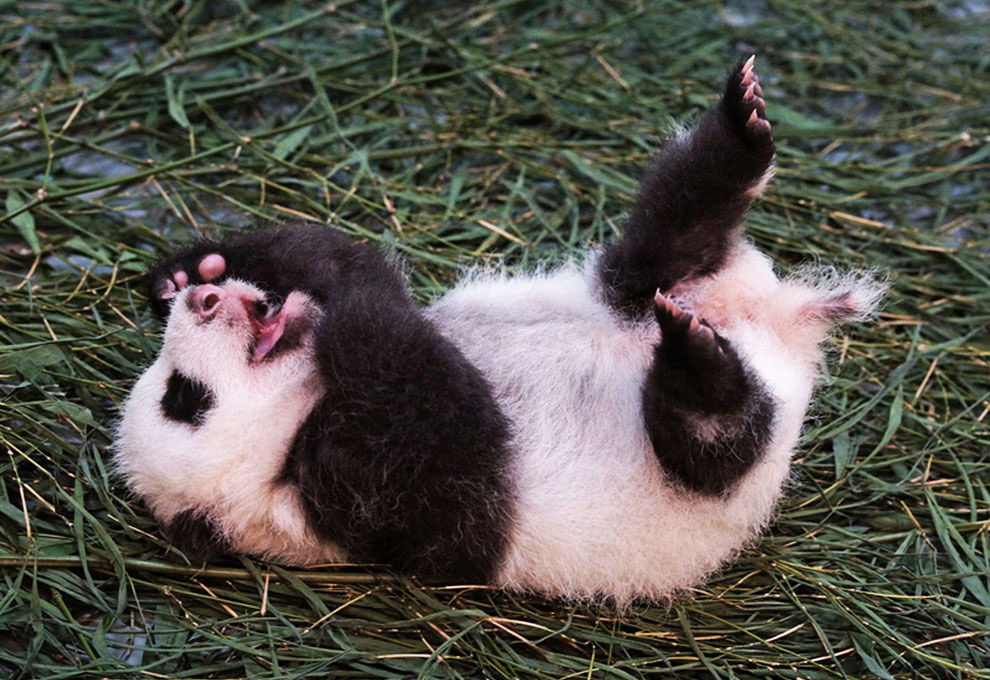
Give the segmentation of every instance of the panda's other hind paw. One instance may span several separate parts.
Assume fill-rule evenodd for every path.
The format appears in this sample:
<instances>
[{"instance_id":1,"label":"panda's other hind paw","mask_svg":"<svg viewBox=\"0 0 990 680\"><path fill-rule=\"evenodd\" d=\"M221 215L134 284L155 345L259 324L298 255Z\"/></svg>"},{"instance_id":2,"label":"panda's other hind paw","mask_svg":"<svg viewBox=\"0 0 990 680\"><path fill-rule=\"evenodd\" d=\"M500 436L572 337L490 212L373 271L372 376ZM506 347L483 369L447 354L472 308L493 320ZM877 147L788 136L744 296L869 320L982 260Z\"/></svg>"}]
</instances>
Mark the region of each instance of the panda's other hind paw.
<instances>
[{"instance_id":1,"label":"panda's other hind paw","mask_svg":"<svg viewBox=\"0 0 990 680\"><path fill-rule=\"evenodd\" d=\"M655 313L662 335L661 342L665 350L679 350L690 354L699 359L716 358L724 355L724 342L709 325L696 316L685 311L674 301L657 292L655 296Z\"/></svg>"},{"instance_id":2,"label":"panda's other hind paw","mask_svg":"<svg viewBox=\"0 0 990 680\"><path fill-rule=\"evenodd\" d=\"M669 478L690 491L712 496L726 495L766 450L775 411L774 401L756 375L751 373L729 342L696 316L658 292L655 297L655 313L662 335L643 388L644 422L656 455Z\"/></svg>"}]
</instances>

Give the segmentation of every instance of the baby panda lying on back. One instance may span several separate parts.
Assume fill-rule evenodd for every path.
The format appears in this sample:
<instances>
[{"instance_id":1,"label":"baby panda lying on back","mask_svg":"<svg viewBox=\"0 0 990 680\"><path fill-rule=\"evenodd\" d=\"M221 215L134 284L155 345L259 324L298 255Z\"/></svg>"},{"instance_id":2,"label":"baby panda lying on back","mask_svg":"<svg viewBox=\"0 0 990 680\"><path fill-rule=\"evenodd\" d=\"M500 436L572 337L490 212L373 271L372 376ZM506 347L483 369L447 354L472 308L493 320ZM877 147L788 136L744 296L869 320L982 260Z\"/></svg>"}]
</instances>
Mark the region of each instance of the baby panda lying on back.
<instances>
[{"instance_id":1,"label":"baby panda lying on back","mask_svg":"<svg viewBox=\"0 0 990 680\"><path fill-rule=\"evenodd\" d=\"M146 501L178 547L201 556L240 552L296 565L346 560L385 563L410 574L581 598L662 598L696 584L736 553L766 525L785 479L820 366L820 344L836 322L869 314L881 292L870 279L830 272L778 280L768 259L741 238L743 214L773 173L774 145L752 57L731 73L722 100L692 128L666 143L647 173L623 239L579 263L526 276L476 272L427 309L412 301L403 275L374 248L353 243L327 227L281 226L195 246L160 265L152 274L151 306L166 323L161 354L133 388L119 425L116 460L130 488Z\"/></svg>"}]
</instances>

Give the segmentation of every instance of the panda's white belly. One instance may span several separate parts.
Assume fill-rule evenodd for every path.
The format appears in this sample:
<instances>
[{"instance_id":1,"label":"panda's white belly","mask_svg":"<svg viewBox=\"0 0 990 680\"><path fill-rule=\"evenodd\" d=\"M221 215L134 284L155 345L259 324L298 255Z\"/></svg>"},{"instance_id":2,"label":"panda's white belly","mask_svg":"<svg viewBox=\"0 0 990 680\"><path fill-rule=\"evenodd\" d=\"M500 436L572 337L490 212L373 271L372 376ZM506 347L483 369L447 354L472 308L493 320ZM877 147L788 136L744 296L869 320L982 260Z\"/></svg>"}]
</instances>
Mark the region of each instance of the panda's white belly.
<instances>
[{"instance_id":1,"label":"panda's white belly","mask_svg":"<svg viewBox=\"0 0 990 680\"><path fill-rule=\"evenodd\" d=\"M485 374L513 428L511 482L517 494L515 520L506 556L495 581L496 585L575 597L593 597L606 592L621 601L637 595L663 595L694 584L753 538L767 520L786 474L801 418L791 432L777 432L769 450L726 500L687 493L667 483L643 425L641 390L660 333L652 320L637 325L617 318L595 295L593 279L574 266L536 277L477 277L455 288L426 312L446 335Z\"/></svg>"}]
</instances>

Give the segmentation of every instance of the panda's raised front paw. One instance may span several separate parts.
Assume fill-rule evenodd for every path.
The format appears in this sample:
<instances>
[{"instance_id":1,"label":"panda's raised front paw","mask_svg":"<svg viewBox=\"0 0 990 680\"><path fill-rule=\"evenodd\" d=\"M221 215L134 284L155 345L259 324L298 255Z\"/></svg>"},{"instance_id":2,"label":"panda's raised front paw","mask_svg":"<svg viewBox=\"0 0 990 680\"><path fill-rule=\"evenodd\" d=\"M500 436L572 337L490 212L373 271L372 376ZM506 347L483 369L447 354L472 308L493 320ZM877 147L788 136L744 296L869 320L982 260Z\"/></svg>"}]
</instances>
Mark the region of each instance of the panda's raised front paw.
<instances>
[{"instance_id":1,"label":"panda's raised front paw","mask_svg":"<svg viewBox=\"0 0 990 680\"><path fill-rule=\"evenodd\" d=\"M749 143L756 146L772 145L771 125L766 116L766 107L761 86L754 67L755 54L739 64L729 79L724 97L725 110L736 125L741 129L743 138Z\"/></svg>"},{"instance_id":2,"label":"panda's raised front paw","mask_svg":"<svg viewBox=\"0 0 990 680\"><path fill-rule=\"evenodd\" d=\"M226 270L226 259L218 253L210 253L201 257L198 262L185 262L181 259L175 262L169 267L164 268L159 276L153 284L153 295L157 300L166 301L170 300L181 290L191 283L197 284L213 281L223 275Z\"/></svg>"},{"instance_id":3,"label":"panda's raised front paw","mask_svg":"<svg viewBox=\"0 0 990 680\"><path fill-rule=\"evenodd\" d=\"M196 285L208 282L215 282L228 272L229 264L224 256L216 251L216 244L203 244L160 263L151 273L148 280L150 285L148 291L150 307L157 318L163 320L169 315L171 302L180 291L190 285Z\"/></svg>"}]
</instances>

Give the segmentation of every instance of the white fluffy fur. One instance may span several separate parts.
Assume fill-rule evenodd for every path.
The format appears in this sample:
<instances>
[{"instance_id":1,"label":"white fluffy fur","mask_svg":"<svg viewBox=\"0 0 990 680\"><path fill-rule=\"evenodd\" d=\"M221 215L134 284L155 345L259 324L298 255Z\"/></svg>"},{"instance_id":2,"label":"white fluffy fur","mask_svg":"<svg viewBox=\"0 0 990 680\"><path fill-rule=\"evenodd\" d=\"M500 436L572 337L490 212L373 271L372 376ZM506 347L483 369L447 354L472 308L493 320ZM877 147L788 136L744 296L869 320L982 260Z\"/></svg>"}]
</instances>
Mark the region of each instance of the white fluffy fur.
<instances>
[{"instance_id":1,"label":"white fluffy fur","mask_svg":"<svg viewBox=\"0 0 990 680\"><path fill-rule=\"evenodd\" d=\"M507 554L494 582L499 586L575 598L611 597L621 603L635 597L661 598L698 583L753 539L767 523L782 488L818 372L820 349L832 322L814 313L817 305L847 291L862 314L875 304L879 288L867 278L827 276L778 280L766 256L740 241L722 273L674 290L675 296L730 340L775 396L779 404L770 447L726 499L687 493L668 482L646 435L641 410L641 389L660 332L652 318L637 323L622 319L601 301L592 261L528 276L475 273L425 312L489 379L498 402L513 424L511 480L519 503ZM163 521L189 506L206 509L238 549L301 564L347 558L335 545L317 545L290 490L273 485L293 434L320 394L307 348L280 359L257 376L243 372L244 341L226 325L195 326L185 311L183 291L175 301L162 355L139 381L125 407L119 433L118 462L132 489L145 498ZM173 365L217 388L216 409L198 429L170 422L161 416L158 403Z\"/></svg>"},{"instance_id":2,"label":"white fluffy fur","mask_svg":"<svg viewBox=\"0 0 990 680\"><path fill-rule=\"evenodd\" d=\"M612 597L620 603L636 596L660 598L698 583L753 539L767 523L788 473L790 460L811 395L821 354L819 348L831 325L808 313L809 306L840 292L854 291L864 314L877 298L877 287L865 278L778 281L768 259L748 244L739 243L722 273L676 290L676 296L728 338L776 396L779 404L770 446L727 498L713 498L685 492L668 483L641 422L641 388L660 334L653 319L634 324L617 318L600 300L591 266L569 266L547 274L529 277L476 276L454 289L429 309L428 313L493 383L497 399L515 426L512 479L518 491L519 510L507 557L497 577L497 585L577 598Z\"/></svg>"}]
</instances>

